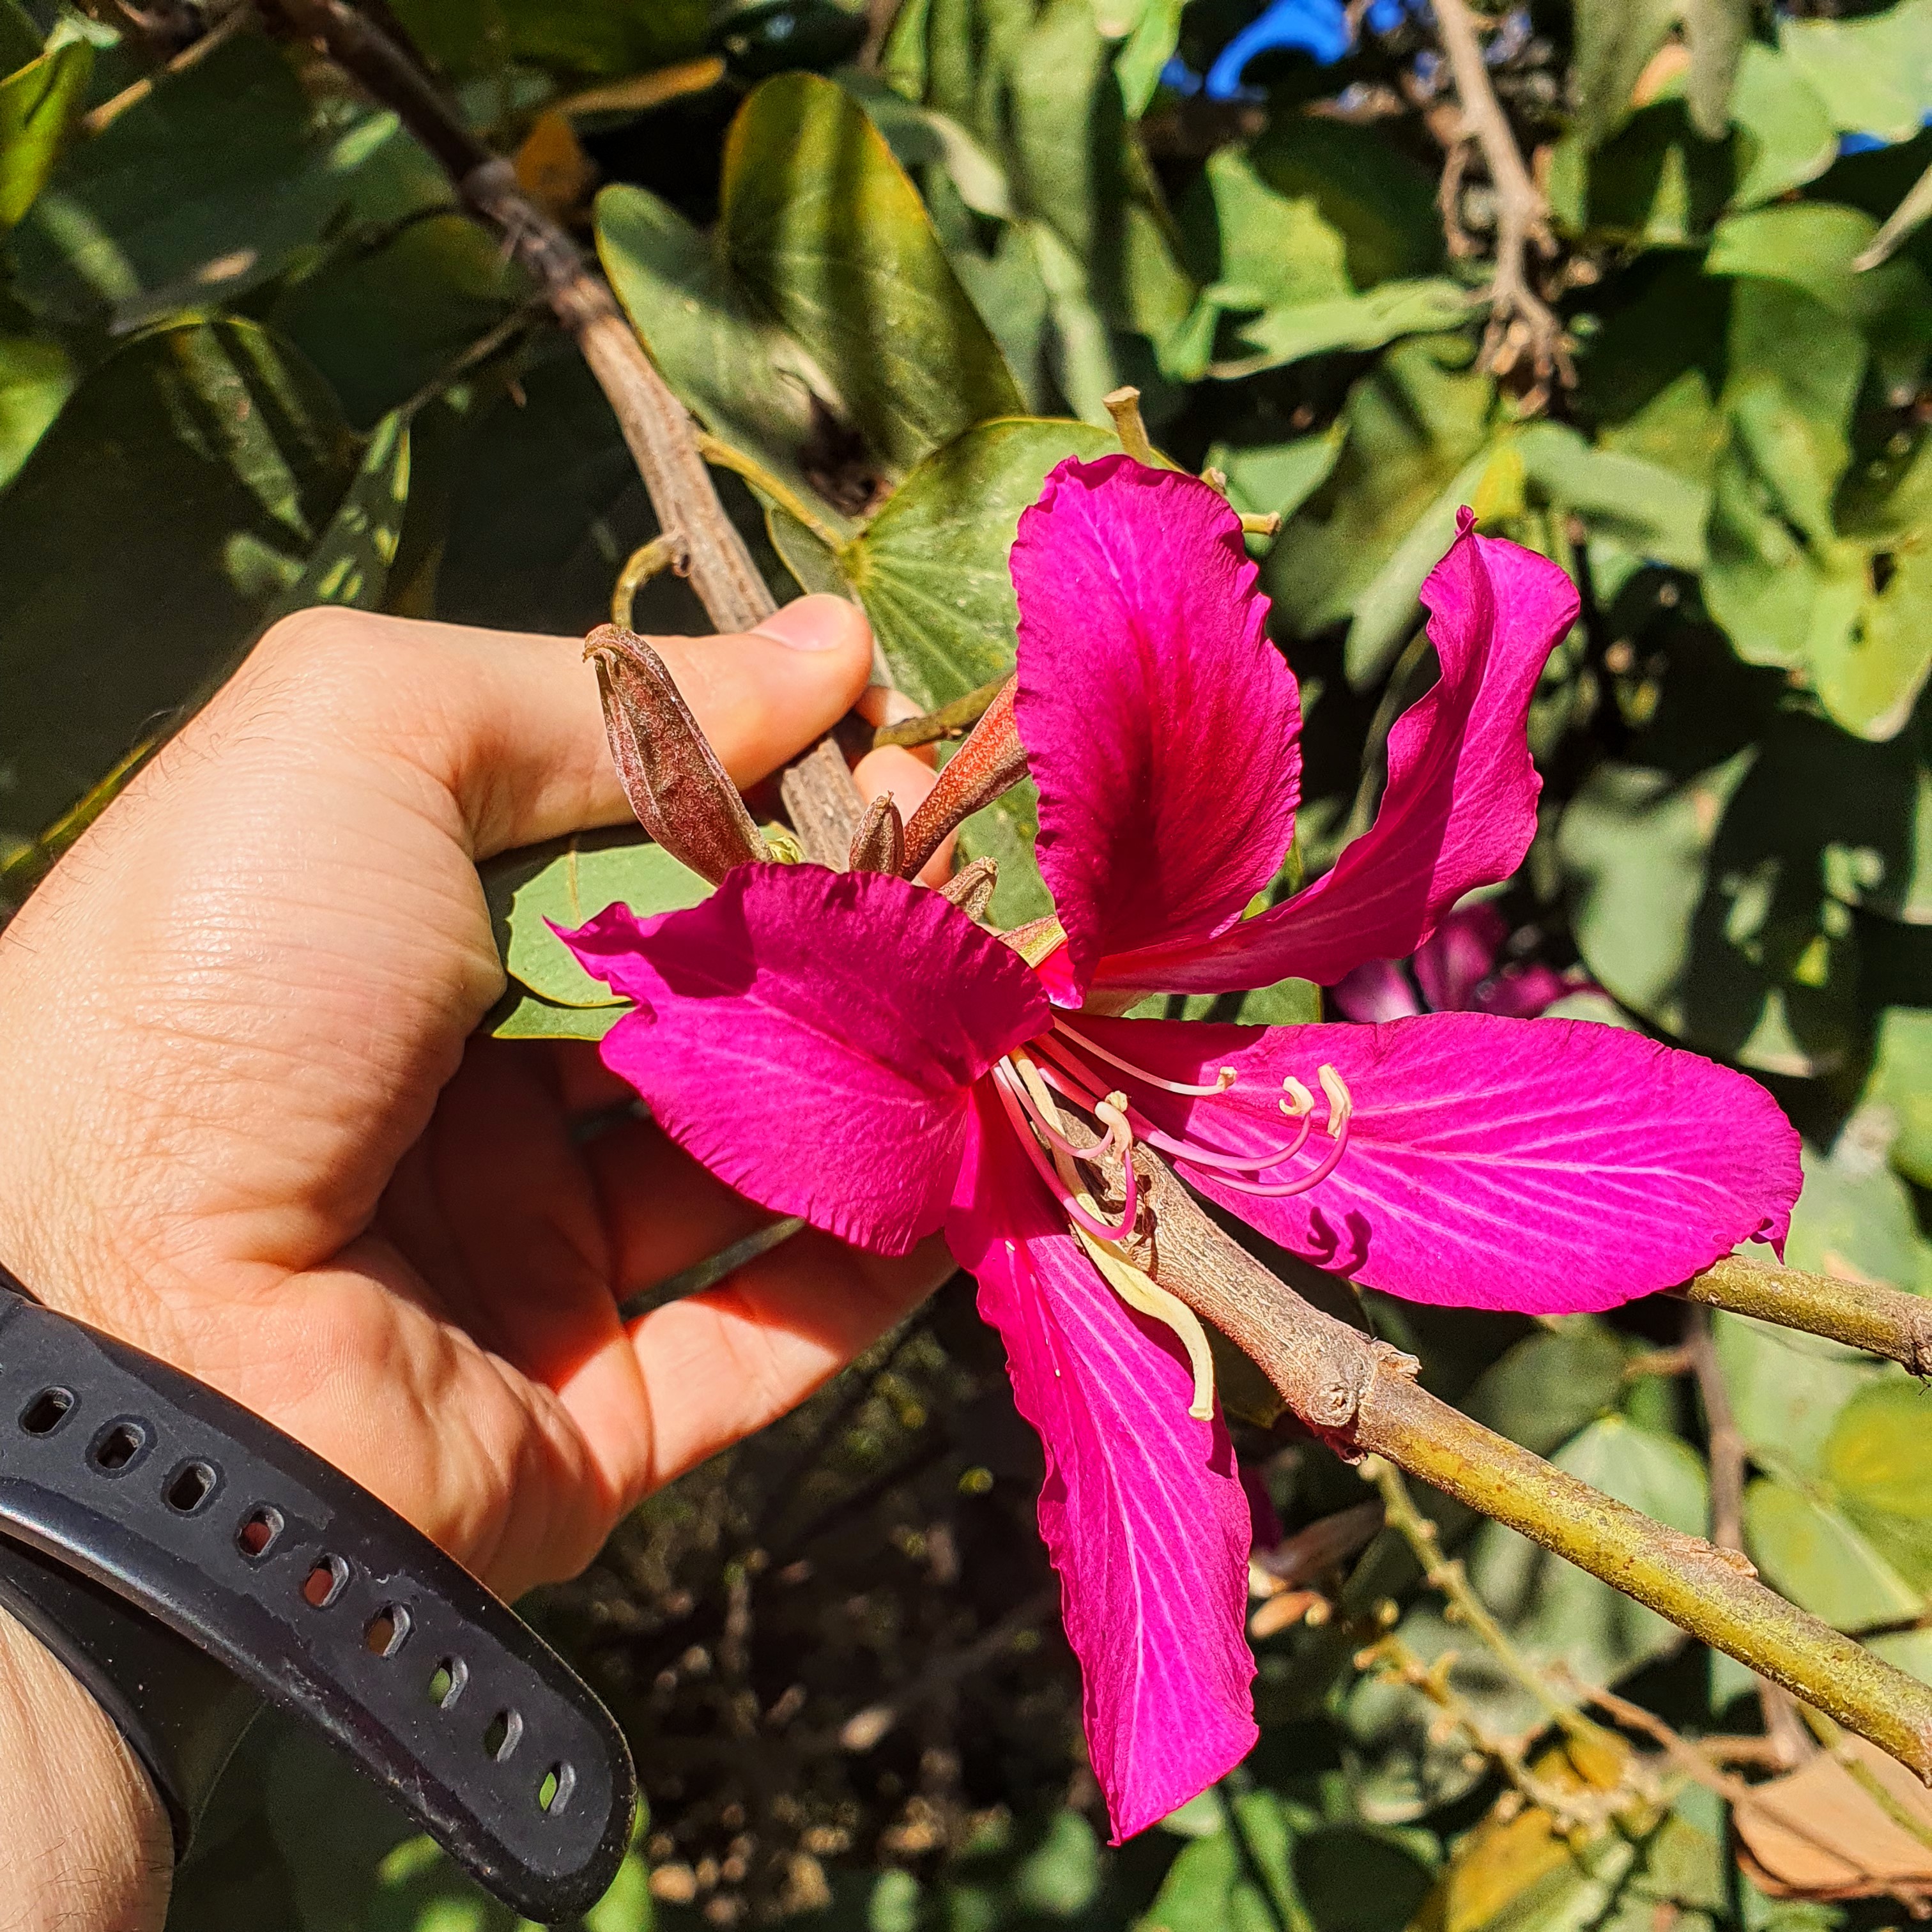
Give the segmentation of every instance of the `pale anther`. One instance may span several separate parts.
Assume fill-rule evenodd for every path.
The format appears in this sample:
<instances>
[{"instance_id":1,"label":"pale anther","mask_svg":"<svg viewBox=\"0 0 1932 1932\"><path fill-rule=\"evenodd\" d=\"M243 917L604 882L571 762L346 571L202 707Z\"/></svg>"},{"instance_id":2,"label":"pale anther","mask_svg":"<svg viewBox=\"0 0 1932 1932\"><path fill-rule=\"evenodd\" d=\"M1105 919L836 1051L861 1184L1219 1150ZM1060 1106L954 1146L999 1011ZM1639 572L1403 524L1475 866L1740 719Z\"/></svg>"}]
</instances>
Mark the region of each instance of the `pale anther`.
<instances>
[{"instance_id":1,"label":"pale anther","mask_svg":"<svg viewBox=\"0 0 1932 1932\"><path fill-rule=\"evenodd\" d=\"M1349 1090L1331 1064L1324 1064L1318 1070L1318 1078L1330 1106L1325 1131L1333 1136L1343 1132L1352 1117L1352 1097Z\"/></svg>"},{"instance_id":2,"label":"pale anther","mask_svg":"<svg viewBox=\"0 0 1932 1932\"><path fill-rule=\"evenodd\" d=\"M1312 1094L1304 1084L1293 1076L1284 1078L1282 1085L1290 1097L1280 1102L1281 1110L1292 1118L1304 1118L1312 1111L1314 1102Z\"/></svg>"}]
</instances>

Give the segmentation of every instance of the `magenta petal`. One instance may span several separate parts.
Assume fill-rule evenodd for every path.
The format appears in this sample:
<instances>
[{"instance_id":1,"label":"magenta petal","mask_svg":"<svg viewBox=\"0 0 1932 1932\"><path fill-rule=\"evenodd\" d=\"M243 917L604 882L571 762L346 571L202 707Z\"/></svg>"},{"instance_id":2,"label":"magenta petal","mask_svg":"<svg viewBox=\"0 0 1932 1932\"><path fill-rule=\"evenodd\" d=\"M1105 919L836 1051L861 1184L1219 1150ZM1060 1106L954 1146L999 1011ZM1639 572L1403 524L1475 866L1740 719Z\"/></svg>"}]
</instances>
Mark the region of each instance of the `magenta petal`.
<instances>
[{"instance_id":1,"label":"magenta petal","mask_svg":"<svg viewBox=\"0 0 1932 1932\"><path fill-rule=\"evenodd\" d=\"M1191 1376L1170 1333L1127 1311L1076 1244L996 1104L983 1100L946 1234L956 1258L978 1278L980 1311L1004 1337L1018 1407L1042 1437L1048 1468L1038 1508L1041 1533L1061 1578L1063 1618L1082 1669L1084 1729L1118 1842L1166 1816L1240 1762L1256 1740L1250 1688L1255 1670L1243 1631L1251 1517L1224 1424L1190 1419Z\"/></svg>"},{"instance_id":2,"label":"magenta petal","mask_svg":"<svg viewBox=\"0 0 1932 1932\"><path fill-rule=\"evenodd\" d=\"M1049 1024L1051 1006L1029 968L936 893L883 873L837 873L808 866L749 865L734 869L700 905L640 920L615 905L564 938L586 970L638 1004L604 1040L604 1061L637 1089L667 1133L719 1177L757 1202L880 1253L903 1253L941 1226L969 1131L971 1086L998 1057Z\"/></svg>"},{"instance_id":3,"label":"magenta petal","mask_svg":"<svg viewBox=\"0 0 1932 1932\"><path fill-rule=\"evenodd\" d=\"M1116 457L1060 464L1021 520L1010 562L1019 605L1016 722L1040 795L1038 860L1068 939L1070 976L1083 993L1100 955L1170 940L1204 939L1231 924L1278 871L1291 840L1299 775L1298 692L1294 676L1264 633L1268 605L1246 555L1239 518L1221 496L1195 478Z\"/></svg>"},{"instance_id":4,"label":"magenta petal","mask_svg":"<svg viewBox=\"0 0 1932 1932\"><path fill-rule=\"evenodd\" d=\"M1430 1009L1438 1012L1470 1010L1476 1006L1475 990L1495 970L1498 955L1509 932L1507 922L1492 904L1481 904L1451 910L1417 950L1413 961L1416 978Z\"/></svg>"},{"instance_id":5,"label":"magenta petal","mask_svg":"<svg viewBox=\"0 0 1932 1932\"><path fill-rule=\"evenodd\" d=\"M1223 1095L1190 1101L1108 1072L1165 1132L1237 1154L1278 1146L1289 1136L1280 1106L1284 1078L1297 1078L1320 1098L1318 1068L1331 1064L1351 1090L1355 1113L1346 1149L1333 1173L1304 1194L1262 1198L1183 1160L1178 1169L1190 1184L1288 1249L1367 1285L1418 1301L1546 1314L1601 1310L1678 1284L1749 1238L1781 1243L1800 1184L1798 1136L1766 1091L1746 1077L1623 1029L1584 1022L1448 1013L1370 1026L1332 1024L1262 1028L1082 1017L1078 1029L1108 1051L1167 1079L1205 1084L1226 1065L1238 1076ZM1291 1167L1261 1178L1282 1181L1332 1144L1318 1130Z\"/></svg>"},{"instance_id":6,"label":"magenta petal","mask_svg":"<svg viewBox=\"0 0 1932 1932\"><path fill-rule=\"evenodd\" d=\"M1532 962L1507 968L1477 994L1474 1005L1483 1012L1529 1018L1540 1014L1556 1001L1586 988L1588 982L1572 983L1547 965Z\"/></svg>"},{"instance_id":7,"label":"magenta petal","mask_svg":"<svg viewBox=\"0 0 1932 1932\"><path fill-rule=\"evenodd\" d=\"M1300 893L1203 945L1149 946L1103 962L1096 983L1151 990L1216 992L1263 986L1294 975L1332 986L1363 959L1408 956L1460 896L1513 874L1533 838L1539 783L1527 747L1528 705L1550 652L1571 625L1579 607L1576 589L1556 565L1508 541L1475 536L1472 512L1463 511L1456 542L1421 588L1442 670L1438 682L1398 720L1389 736L1388 784L1374 825L1345 849L1333 870Z\"/></svg>"},{"instance_id":8,"label":"magenta petal","mask_svg":"<svg viewBox=\"0 0 1932 1932\"><path fill-rule=\"evenodd\" d=\"M1329 992L1329 1004L1346 1019L1365 1023L1413 1016L1424 1010L1415 991L1400 962L1391 960L1367 961L1352 970Z\"/></svg>"}]
</instances>

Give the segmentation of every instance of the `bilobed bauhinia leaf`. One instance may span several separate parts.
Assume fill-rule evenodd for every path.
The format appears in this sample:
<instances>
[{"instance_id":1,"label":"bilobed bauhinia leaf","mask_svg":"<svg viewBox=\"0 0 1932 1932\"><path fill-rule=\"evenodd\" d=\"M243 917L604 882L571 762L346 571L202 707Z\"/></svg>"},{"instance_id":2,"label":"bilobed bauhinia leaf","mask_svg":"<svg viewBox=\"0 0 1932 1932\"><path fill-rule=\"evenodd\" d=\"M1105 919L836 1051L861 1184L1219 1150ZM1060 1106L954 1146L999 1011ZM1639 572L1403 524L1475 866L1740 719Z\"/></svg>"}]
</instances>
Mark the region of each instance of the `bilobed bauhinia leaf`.
<instances>
[{"instance_id":1,"label":"bilobed bauhinia leaf","mask_svg":"<svg viewBox=\"0 0 1932 1932\"><path fill-rule=\"evenodd\" d=\"M1018 413L1023 400L994 339L958 283L916 190L857 101L833 82L796 72L768 80L746 101L727 141L720 220L708 237L644 189L614 187L598 199L598 248L621 300L668 380L716 435L758 459L785 484L836 512L857 514L931 452L980 420Z\"/></svg>"}]
</instances>

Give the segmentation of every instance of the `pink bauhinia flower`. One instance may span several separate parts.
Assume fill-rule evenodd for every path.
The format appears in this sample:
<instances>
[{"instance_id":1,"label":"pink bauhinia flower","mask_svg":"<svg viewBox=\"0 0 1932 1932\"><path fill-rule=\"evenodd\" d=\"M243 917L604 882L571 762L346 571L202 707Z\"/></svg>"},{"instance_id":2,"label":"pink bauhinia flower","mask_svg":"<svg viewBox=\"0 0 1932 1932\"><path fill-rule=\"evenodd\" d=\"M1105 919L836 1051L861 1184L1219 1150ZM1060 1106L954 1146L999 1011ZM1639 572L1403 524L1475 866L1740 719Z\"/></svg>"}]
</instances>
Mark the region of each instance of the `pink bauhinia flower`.
<instances>
[{"instance_id":1,"label":"pink bauhinia flower","mask_svg":"<svg viewBox=\"0 0 1932 1932\"><path fill-rule=\"evenodd\" d=\"M1541 1312L1601 1309L1682 1280L1749 1236L1781 1240L1798 1185L1796 1137L1763 1090L1737 1074L1609 1026L1454 1012L1372 1025L1243 1026L1111 1017L1140 989L1232 992L1300 975L1332 984L1363 960L1410 954L1462 895L1513 872L1531 841L1538 784L1525 739L1529 694L1576 602L1559 570L1516 545L1461 532L1423 590L1442 675L1390 735L1388 786L1375 824L1318 883L1253 917L1243 915L1286 858L1299 788L1296 681L1264 633L1266 609L1234 512L1202 482L1113 458L1060 466L1022 522L1011 563L1021 611L1015 720L1041 800L1038 856L1064 939L1040 964L943 899L892 874L754 862L732 869L704 904L641 920L614 906L568 938L586 968L637 1004L602 1048L675 1141L752 1200L874 1251L897 1254L941 1229L1006 1344L1017 1402L1047 1452L1039 1516L1084 1676L1085 1730L1118 1840L1157 1820L1234 1765L1255 1740L1243 1616L1250 1519L1193 1318L1114 1246L1137 1218L1131 1143L1157 1148L1190 1184L1290 1250L1385 1292L1428 1302Z\"/></svg>"},{"instance_id":2,"label":"pink bauhinia flower","mask_svg":"<svg viewBox=\"0 0 1932 1932\"><path fill-rule=\"evenodd\" d=\"M1498 964L1510 928L1495 905L1484 902L1459 908L1444 916L1407 963L1388 958L1365 961L1334 984L1330 1003L1349 1020L1373 1022L1414 1016L1424 1012L1479 1011L1533 1018L1570 994L1594 989L1593 982L1580 975L1568 977L1539 961Z\"/></svg>"}]
</instances>

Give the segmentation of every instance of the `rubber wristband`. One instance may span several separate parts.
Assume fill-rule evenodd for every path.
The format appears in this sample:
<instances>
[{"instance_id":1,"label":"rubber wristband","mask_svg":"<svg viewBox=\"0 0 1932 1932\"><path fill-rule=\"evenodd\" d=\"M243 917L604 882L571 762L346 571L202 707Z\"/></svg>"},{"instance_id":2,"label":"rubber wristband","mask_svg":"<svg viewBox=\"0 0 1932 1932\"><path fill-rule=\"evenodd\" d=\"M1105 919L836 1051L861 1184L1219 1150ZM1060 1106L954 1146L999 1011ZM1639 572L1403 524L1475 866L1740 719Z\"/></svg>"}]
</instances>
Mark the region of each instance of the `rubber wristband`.
<instances>
[{"instance_id":1,"label":"rubber wristband","mask_svg":"<svg viewBox=\"0 0 1932 1932\"><path fill-rule=\"evenodd\" d=\"M0 1595L88 1684L155 1778L182 1849L215 1778L261 1699L302 1716L342 1748L477 1880L525 1917L548 1922L579 1915L604 1893L626 1852L636 1805L635 1778L623 1736L590 1690L531 1629L418 1532L327 1462L226 1396L137 1349L40 1306L0 1268Z\"/></svg>"}]
</instances>

